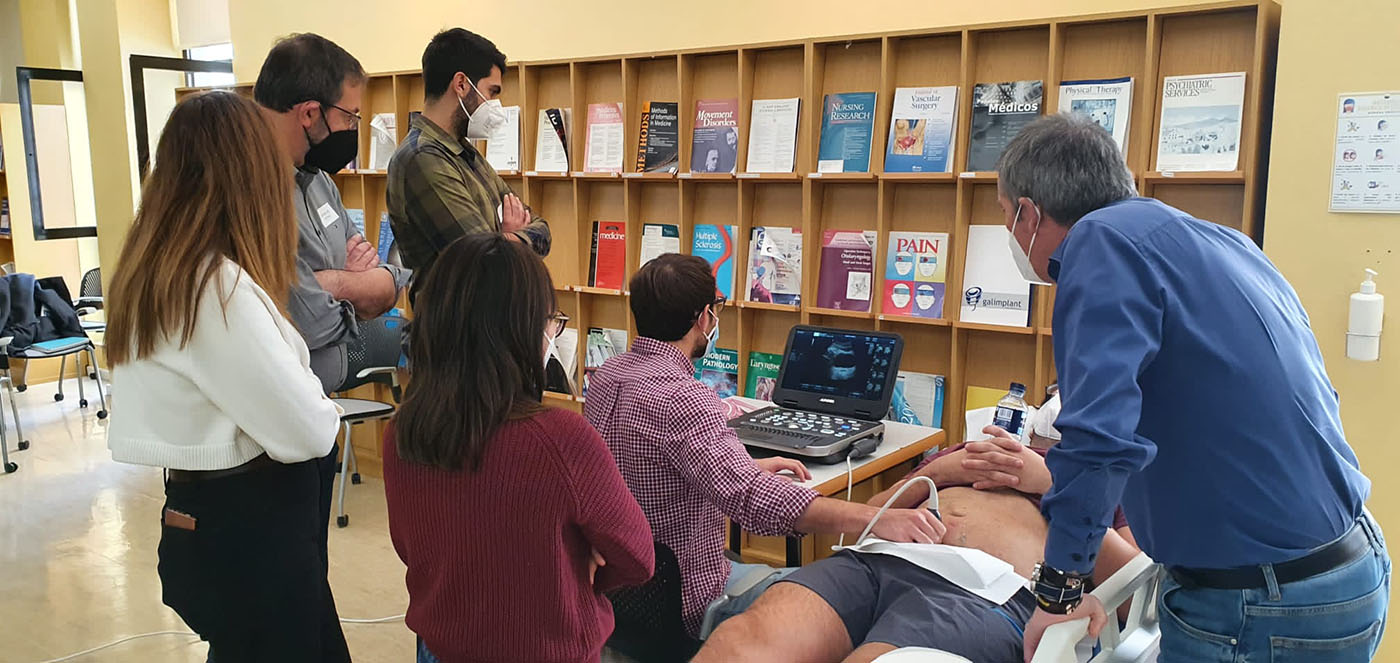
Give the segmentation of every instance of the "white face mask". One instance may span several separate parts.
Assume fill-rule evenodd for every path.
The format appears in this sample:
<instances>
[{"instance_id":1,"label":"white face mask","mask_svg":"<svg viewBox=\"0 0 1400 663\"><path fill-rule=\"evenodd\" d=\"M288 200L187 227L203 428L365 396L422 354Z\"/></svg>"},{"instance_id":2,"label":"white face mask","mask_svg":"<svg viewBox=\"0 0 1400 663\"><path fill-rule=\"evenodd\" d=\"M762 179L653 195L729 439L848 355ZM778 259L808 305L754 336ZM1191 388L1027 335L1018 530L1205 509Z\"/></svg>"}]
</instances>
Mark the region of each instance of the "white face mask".
<instances>
[{"instance_id":1,"label":"white face mask","mask_svg":"<svg viewBox=\"0 0 1400 663\"><path fill-rule=\"evenodd\" d=\"M1014 261L1023 279L1032 284L1047 286L1051 284L1043 279L1035 272L1026 249L1022 249L1014 234L1018 223L1022 206L1019 202L1008 239L1009 246ZM1035 238L1034 232L1030 242L1030 249L1033 250Z\"/></svg>"},{"instance_id":2,"label":"white face mask","mask_svg":"<svg viewBox=\"0 0 1400 663\"><path fill-rule=\"evenodd\" d=\"M711 331L706 335L707 339L706 356L713 354L716 350L716 346L720 333L720 327L718 315L714 312L712 306L705 310L713 315L715 322Z\"/></svg>"},{"instance_id":3,"label":"white face mask","mask_svg":"<svg viewBox=\"0 0 1400 663\"><path fill-rule=\"evenodd\" d=\"M938 265L936 255L919 255L918 262L918 269L920 276L927 278L932 276L936 273Z\"/></svg>"},{"instance_id":4,"label":"white face mask","mask_svg":"<svg viewBox=\"0 0 1400 663\"><path fill-rule=\"evenodd\" d=\"M908 252L900 252L896 254L894 263L896 272L899 276L907 276L913 271L914 263L914 255Z\"/></svg>"},{"instance_id":5,"label":"white face mask","mask_svg":"<svg viewBox=\"0 0 1400 663\"><path fill-rule=\"evenodd\" d=\"M501 126L507 121L507 116L499 100L487 100L469 79L469 83L483 101L474 112L467 112L463 97L459 97L459 105L469 118L466 136L468 140L486 140Z\"/></svg>"},{"instance_id":6,"label":"white face mask","mask_svg":"<svg viewBox=\"0 0 1400 663\"><path fill-rule=\"evenodd\" d=\"M547 367L551 359L558 356L558 352L554 336L546 334L546 340L544 356L544 363Z\"/></svg>"},{"instance_id":7,"label":"white face mask","mask_svg":"<svg viewBox=\"0 0 1400 663\"><path fill-rule=\"evenodd\" d=\"M937 297L932 287L926 284L919 286L916 292L915 301L920 310L927 310L931 308L936 301Z\"/></svg>"},{"instance_id":8,"label":"white face mask","mask_svg":"<svg viewBox=\"0 0 1400 663\"><path fill-rule=\"evenodd\" d=\"M909 286L905 284L901 283L893 286L891 293L891 301L897 308L902 309L906 308L909 304L911 297Z\"/></svg>"}]
</instances>

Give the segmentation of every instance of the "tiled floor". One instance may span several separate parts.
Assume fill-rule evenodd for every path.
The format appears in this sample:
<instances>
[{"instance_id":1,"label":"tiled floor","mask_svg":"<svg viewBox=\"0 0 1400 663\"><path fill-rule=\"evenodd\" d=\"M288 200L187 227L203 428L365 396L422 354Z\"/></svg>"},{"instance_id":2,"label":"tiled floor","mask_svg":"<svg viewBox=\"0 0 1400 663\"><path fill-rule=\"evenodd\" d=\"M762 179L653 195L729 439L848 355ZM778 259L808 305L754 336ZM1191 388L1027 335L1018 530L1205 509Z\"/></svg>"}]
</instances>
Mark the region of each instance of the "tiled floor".
<instances>
[{"instance_id":1,"label":"tiled floor","mask_svg":"<svg viewBox=\"0 0 1400 663\"><path fill-rule=\"evenodd\" d=\"M10 459L21 466L17 473L0 476L0 662L33 663L64 656L134 634L187 628L160 600L160 584L155 572L159 528L156 517L163 499L160 470L113 463L105 445L105 422L95 418L95 406L80 410L70 381L69 398L56 404L52 399L55 385L34 385L19 397L20 413L31 449L16 453L14 431L10 431ZM347 529L330 528L331 581L342 618L375 618L403 613L407 603L402 567L389 542L382 483L367 477L362 485L350 487L347 506L352 521ZM204 661L206 646L193 637L160 636L134 641L74 660L80 663L180 663ZM412 661L414 637L400 621L387 624L343 625L356 661Z\"/></svg>"}]
</instances>

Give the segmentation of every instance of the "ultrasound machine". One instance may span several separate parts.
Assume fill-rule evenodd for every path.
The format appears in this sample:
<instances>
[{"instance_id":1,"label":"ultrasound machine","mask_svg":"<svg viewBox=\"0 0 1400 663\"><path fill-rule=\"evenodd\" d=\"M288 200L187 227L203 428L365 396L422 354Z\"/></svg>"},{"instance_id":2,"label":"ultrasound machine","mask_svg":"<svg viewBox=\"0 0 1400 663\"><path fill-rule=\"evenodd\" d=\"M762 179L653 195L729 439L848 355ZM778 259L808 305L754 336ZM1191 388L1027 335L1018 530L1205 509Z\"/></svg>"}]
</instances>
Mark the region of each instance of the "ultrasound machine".
<instances>
[{"instance_id":1,"label":"ultrasound machine","mask_svg":"<svg viewBox=\"0 0 1400 663\"><path fill-rule=\"evenodd\" d=\"M884 426L881 420L887 414L897 377L903 342L899 334L797 325L790 330L771 406L729 421L741 441L757 456L780 454L828 464L872 454L883 438Z\"/></svg>"}]
</instances>

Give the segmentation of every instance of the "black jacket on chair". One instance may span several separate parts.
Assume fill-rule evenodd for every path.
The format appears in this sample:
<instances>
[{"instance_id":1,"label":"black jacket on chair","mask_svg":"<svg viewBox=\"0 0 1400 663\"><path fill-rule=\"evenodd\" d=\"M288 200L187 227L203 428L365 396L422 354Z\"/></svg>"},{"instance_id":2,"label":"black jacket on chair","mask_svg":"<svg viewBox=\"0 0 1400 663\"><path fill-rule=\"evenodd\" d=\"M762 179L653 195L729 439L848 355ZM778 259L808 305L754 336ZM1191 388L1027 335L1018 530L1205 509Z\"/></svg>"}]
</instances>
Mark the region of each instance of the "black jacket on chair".
<instances>
[{"instance_id":1,"label":"black jacket on chair","mask_svg":"<svg viewBox=\"0 0 1400 663\"><path fill-rule=\"evenodd\" d=\"M37 342L70 337L86 337L71 300L65 297L67 290L61 277L38 279L29 274L15 274L2 277L3 285L0 289L0 336L13 336L9 350L11 354L18 354Z\"/></svg>"}]
</instances>

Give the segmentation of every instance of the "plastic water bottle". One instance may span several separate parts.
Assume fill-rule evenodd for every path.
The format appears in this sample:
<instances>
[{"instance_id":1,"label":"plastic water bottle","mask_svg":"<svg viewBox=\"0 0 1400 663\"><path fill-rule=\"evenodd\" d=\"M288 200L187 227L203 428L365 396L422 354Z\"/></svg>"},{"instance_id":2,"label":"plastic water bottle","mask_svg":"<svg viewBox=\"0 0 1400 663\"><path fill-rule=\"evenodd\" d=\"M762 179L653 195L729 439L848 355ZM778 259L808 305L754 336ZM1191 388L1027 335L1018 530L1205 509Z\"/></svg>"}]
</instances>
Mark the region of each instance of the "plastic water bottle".
<instances>
[{"instance_id":1,"label":"plastic water bottle","mask_svg":"<svg viewBox=\"0 0 1400 663\"><path fill-rule=\"evenodd\" d=\"M993 424L1003 429L1013 437L1019 439L1023 437L1026 418L1027 405L1024 399L1026 388L1023 384L1012 382L1008 394L1000 400L995 411Z\"/></svg>"}]
</instances>

